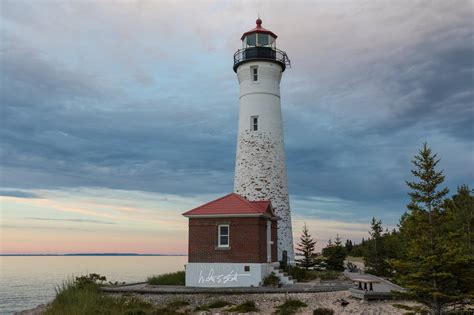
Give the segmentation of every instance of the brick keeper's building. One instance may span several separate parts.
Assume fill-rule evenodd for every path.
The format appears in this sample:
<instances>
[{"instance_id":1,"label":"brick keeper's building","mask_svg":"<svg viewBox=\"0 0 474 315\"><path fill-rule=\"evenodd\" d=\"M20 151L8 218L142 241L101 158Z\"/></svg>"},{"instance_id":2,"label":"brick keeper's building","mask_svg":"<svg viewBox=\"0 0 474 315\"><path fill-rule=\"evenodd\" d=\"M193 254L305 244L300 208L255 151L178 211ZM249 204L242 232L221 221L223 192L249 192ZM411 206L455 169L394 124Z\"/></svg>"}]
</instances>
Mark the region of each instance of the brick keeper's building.
<instances>
[{"instance_id":1,"label":"brick keeper's building","mask_svg":"<svg viewBox=\"0 0 474 315\"><path fill-rule=\"evenodd\" d=\"M213 287L234 287L257 286L261 285L262 279L274 270L274 266L278 266L277 249L277 218L274 214L270 201L250 201L234 193L222 197L182 214L189 219L189 240L188 263L186 267L186 286Z\"/></svg>"}]
</instances>

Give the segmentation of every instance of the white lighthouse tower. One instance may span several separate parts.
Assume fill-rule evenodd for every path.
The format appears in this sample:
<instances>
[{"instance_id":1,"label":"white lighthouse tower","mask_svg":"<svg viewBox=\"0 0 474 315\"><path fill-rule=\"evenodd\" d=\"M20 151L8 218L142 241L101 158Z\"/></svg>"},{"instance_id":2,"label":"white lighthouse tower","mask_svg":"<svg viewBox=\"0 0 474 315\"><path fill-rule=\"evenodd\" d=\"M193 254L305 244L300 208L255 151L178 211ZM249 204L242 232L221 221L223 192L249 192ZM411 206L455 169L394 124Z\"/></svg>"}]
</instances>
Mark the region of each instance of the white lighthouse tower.
<instances>
[{"instance_id":1,"label":"white lighthouse tower","mask_svg":"<svg viewBox=\"0 0 474 315\"><path fill-rule=\"evenodd\" d=\"M270 200L274 208L274 212L280 219L278 223L278 259L281 260L286 254L289 261L294 261L293 241L285 159L283 128L280 98L280 83L282 74L290 63L286 53L276 48L276 34L262 27L262 19L257 19L255 28L242 35L242 48L235 53L233 68L237 75L240 87L240 111L234 185L234 192L251 201Z\"/></svg>"}]
</instances>

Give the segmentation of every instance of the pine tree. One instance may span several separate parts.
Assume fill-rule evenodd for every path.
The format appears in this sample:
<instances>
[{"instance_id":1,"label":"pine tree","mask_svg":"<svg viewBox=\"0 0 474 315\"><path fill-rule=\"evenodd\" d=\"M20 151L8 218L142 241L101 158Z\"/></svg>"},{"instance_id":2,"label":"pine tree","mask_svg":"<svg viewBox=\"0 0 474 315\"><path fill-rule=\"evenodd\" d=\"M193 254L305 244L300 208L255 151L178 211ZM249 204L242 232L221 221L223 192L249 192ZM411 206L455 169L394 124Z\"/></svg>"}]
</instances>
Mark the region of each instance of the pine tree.
<instances>
[{"instance_id":1,"label":"pine tree","mask_svg":"<svg viewBox=\"0 0 474 315\"><path fill-rule=\"evenodd\" d=\"M345 248L348 255L350 255L351 252L353 248L353 245L352 240L348 239L347 239L345 244Z\"/></svg>"},{"instance_id":2,"label":"pine tree","mask_svg":"<svg viewBox=\"0 0 474 315\"><path fill-rule=\"evenodd\" d=\"M388 233L382 234L383 231L382 222L381 220L376 220L374 216L371 223L371 229L369 232L370 237L368 244L367 249L364 254L364 260L365 264L368 268L368 272L377 275L383 276L390 275L389 267L388 266L386 252L384 244L387 237Z\"/></svg>"},{"instance_id":3,"label":"pine tree","mask_svg":"<svg viewBox=\"0 0 474 315\"><path fill-rule=\"evenodd\" d=\"M303 268L308 269L316 264L315 256L316 258L315 249L316 241L313 240L305 223L303 227L302 234L296 248L296 255L303 257L300 259L296 259L297 265Z\"/></svg>"},{"instance_id":4,"label":"pine tree","mask_svg":"<svg viewBox=\"0 0 474 315\"><path fill-rule=\"evenodd\" d=\"M322 250L322 253L326 260L326 263L329 269L340 271L344 271L344 261L347 255L346 251L338 234L333 245L330 239L327 246L327 247Z\"/></svg>"},{"instance_id":5,"label":"pine tree","mask_svg":"<svg viewBox=\"0 0 474 315\"><path fill-rule=\"evenodd\" d=\"M403 257L393 262L399 282L409 290L406 295L428 306L433 314L441 314L444 308L452 303L456 303L461 298L458 287L464 285L456 273L466 267L466 260L458 246L450 240L446 222L448 218L443 208L444 198L449 189L439 187L444 181L443 171L437 171L436 167L439 162L437 157L425 143L412 162L414 166L412 174L418 181L406 182L410 190L409 195L411 199L407 206L408 212L401 218L400 230L406 250Z\"/></svg>"},{"instance_id":6,"label":"pine tree","mask_svg":"<svg viewBox=\"0 0 474 315\"><path fill-rule=\"evenodd\" d=\"M457 194L453 195L452 199L447 201L446 206L448 210L450 217L453 221L453 228L458 230L459 235L468 252L472 255L474 255L474 239L473 235L474 221L474 196L471 195L474 191L470 189L468 185L462 185L457 188Z\"/></svg>"}]
</instances>

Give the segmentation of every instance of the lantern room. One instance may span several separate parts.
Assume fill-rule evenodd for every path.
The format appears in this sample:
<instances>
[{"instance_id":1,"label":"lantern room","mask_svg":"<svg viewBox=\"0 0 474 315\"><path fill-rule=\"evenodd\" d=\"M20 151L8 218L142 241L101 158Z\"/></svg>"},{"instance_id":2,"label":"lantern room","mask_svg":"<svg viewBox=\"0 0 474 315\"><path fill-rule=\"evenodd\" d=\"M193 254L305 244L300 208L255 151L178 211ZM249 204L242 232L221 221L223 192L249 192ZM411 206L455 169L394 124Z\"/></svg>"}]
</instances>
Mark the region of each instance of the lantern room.
<instances>
[{"instance_id":1,"label":"lantern room","mask_svg":"<svg viewBox=\"0 0 474 315\"><path fill-rule=\"evenodd\" d=\"M262 21L260 18L256 20L256 27L244 33L241 38L242 42L242 49L239 49L234 55L234 71L237 72L237 68L242 64L248 61L263 60L276 62L282 67L282 71L286 70L286 66L290 66L290 61L286 53L276 48L276 41L277 35L273 33L273 32L262 27Z\"/></svg>"},{"instance_id":2,"label":"lantern room","mask_svg":"<svg viewBox=\"0 0 474 315\"><path fill-rule=\"evenodd\" d=\"M249 31L244 33L241 38L242 42L242 47L243 49L251 47L269 47L276 48L275 42L277 35L270 31L262 27L262 20L257 18L256 22L257 26L253 29Z\"/></svg>"}]
</instances>

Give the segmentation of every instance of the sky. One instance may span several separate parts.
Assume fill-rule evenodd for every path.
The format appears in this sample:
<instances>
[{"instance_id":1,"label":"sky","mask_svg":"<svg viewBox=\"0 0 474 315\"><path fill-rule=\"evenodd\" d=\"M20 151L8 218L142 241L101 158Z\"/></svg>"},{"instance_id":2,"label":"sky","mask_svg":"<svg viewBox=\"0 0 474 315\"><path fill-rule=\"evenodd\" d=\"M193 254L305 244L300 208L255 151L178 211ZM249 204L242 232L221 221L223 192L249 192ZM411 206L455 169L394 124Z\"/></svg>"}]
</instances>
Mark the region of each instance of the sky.
<instances>
[{"instance_id":1,"label":"sky","mask_svg":"<svg viewBox=\"0 0 474 315\"><path fill-rule=\"evenodd\" d=\"M23 1L4 0L0 2L1 69L0 82L0 199L0 253L41 253L118 252L186 254L187 250L187 219L181 213L232 191L239 109L238 84L233 68L233 53L241 47L240 35L255 26L255 17L260 16L264 26L278 35L277 47L287 52L292 64L283 74L281 93L289 187L295 241L305 221L321 249L335 235L358 242L366 236L372 216L381 219L385 227L394 229L409 200L405 181L411 180L411 160L425 141L437 154L451 195L461 183L474 186L474 48L473 1L187 1Z\"/></svg>"}]
</instances>

